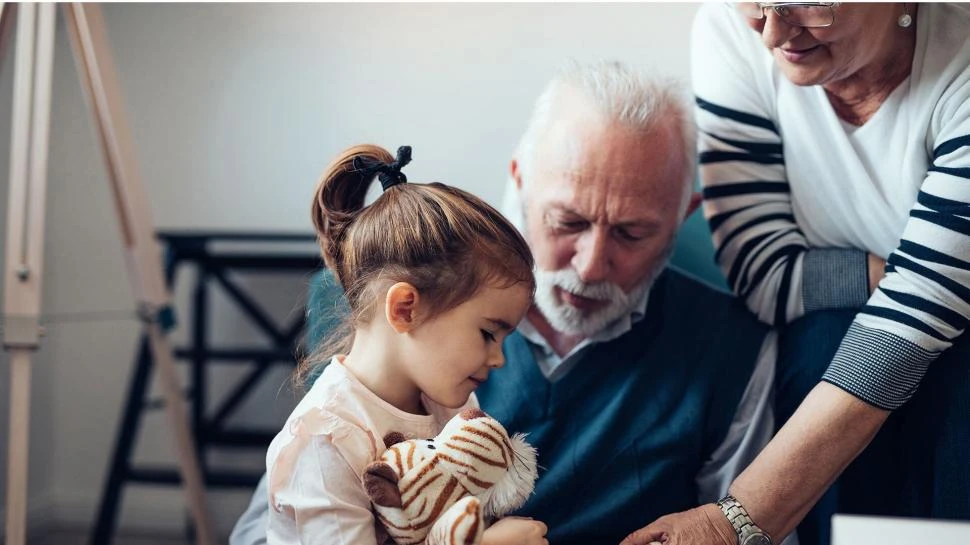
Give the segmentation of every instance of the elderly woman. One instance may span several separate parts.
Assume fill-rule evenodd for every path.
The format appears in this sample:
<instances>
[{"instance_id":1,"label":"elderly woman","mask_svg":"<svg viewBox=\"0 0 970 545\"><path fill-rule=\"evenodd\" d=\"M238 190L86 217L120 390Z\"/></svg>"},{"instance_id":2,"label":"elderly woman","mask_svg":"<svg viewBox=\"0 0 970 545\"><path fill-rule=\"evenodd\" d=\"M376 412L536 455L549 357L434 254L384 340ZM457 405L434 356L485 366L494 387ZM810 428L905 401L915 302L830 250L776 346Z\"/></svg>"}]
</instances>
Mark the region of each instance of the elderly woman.
<instances>
[{"instance_id":1,"label":"elderly woman","mask_svg":"<svg viewBox=\"0 0 970 545\"><path fill-rule=\"evenodd\" d=\"M718 503L668 516L631 535L625 543L666 542L666 544L771 544L771 539L789 534L846 466L866 447L894 411L887 427L909 417L907 451L900 455L937 480L929 506L908 514L970 518L970 461L967 460L970 339L964 334L970 316L970 8L940 4L742 3L701 7L691 36L705 210L715 243L717 259L733 289L762 320L777 325L851 309L849 328L812 389L779 433ZM938 451L950 461L907 458L908 453L934 452L936 439L951 441ZM917 495L910 480L899 495ZM919 418L905 415L921 404ZM898 475L884 474L885 481L900 482Z\"/></svg>"}]
</instances>

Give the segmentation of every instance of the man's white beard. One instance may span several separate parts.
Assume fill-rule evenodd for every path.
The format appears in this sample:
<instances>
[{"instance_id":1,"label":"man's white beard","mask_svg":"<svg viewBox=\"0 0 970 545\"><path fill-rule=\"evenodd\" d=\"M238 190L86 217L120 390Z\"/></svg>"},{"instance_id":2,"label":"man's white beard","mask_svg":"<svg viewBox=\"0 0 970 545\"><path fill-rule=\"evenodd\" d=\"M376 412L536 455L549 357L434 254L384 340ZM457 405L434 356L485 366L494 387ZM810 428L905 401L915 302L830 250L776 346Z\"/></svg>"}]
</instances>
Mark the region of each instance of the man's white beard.
<instances>
[{"instance_id":1,"label":"man's white beard","mask_svg":"<svg viewBox=\"0 0 970 545\"><path fill-rule=\"evenodd\" d=\"M560 333L590 337L602 331L608 326L623 316L629 314L651 287L657 275L664 267L660 266L629 293L625 293L617 284L610 282L601 282L593 284L584 283L571 267L556 271L546 271L535 268L536 288L534 301L538 309L551 326ZM590 311L583 311L559 299L556 293L556 288L566 291L578 296L607 303L604 307Z\"/></svg>"},{"instance_id":2,"label":"man's white beard","mask_svg":"<svg viewBox=\"0 0 970 545\"><path fill-rule=\"evenodd\" d=\"M667 266L675 247L676 235L668 244L657 266L628 295L616 283L606 282L586 285L571 267L556 271L547 271L534 267L536 288L533 302L546 320L556 331L569 335L581 335L588 338L599 333L621 317L630 313L652 287L656 279ZM502 212L532 245L528 234L524 202L514 179L509 177L501 207ZM557 298L556 287L577 295L607 302L605 307L586 313Z\"/></svg>"}]
</instances>

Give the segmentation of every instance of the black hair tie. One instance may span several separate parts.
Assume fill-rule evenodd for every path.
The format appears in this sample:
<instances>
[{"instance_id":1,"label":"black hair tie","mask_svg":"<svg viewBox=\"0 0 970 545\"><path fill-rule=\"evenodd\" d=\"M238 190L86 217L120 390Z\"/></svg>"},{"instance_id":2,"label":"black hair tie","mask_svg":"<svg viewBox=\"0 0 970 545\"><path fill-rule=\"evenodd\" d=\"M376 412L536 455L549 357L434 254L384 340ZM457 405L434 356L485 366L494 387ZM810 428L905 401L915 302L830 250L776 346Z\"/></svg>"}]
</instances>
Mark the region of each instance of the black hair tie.
<instances>
[{"instance_id":1,"label":"black hair tie","mask_svg":"<svg viewBox=\"0 0 970 545\"><path fill-rule=\"evenodd\" d=\"M400 170L411 161L411 146L400 146L397 151L396 161L388 163L373 159L359 156L354 158L353 163L353 168L363 176L368 177L376 173L384 191L393 186L407 181L406 177Z\"/></svg>"}]
</instances>

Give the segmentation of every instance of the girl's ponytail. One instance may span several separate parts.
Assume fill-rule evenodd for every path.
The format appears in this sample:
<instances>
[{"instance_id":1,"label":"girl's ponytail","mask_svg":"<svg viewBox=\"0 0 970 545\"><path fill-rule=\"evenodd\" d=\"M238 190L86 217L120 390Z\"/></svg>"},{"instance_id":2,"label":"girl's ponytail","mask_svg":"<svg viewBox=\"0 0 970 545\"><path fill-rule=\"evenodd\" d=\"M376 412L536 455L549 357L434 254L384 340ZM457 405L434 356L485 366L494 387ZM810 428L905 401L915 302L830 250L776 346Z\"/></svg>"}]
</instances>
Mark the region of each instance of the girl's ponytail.
<instances>
[{"instance_id":1,"label":"girl's ponytail","mask_svg":"<svg viewBox=\"0 0 970 545\"><path fill-rule=\"evenodd\" d=\"M344 268L343 243L348 227L363 209L367 191L374 178L374 173L363 174L354 167L356 157L366 161L378 161L386 164L394 161L394 157L382 147L364 144L349 148L339 155L324 171L316 189L311 211L312 218L317 231L320 246L325 264L336 276L344 288L348 288Z\"/></svg>"}]
</instances>

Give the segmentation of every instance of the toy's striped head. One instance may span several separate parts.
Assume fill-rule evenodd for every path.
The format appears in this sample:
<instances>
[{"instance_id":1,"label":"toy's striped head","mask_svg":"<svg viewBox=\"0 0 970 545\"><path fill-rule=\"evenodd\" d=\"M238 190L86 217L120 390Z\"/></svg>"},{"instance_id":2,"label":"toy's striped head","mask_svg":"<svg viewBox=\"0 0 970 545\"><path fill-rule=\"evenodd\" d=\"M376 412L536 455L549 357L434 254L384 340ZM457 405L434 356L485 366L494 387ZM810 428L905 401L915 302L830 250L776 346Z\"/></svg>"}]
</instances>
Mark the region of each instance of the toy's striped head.
<instances>
[{"instance_id":1,"label":"toy's striped head","mask_svg":"<svg viewBox=\"0 0 970 545\"><path fill-rule=\"evenodd\" d=\"M500 516L522 505L532 492L537 474L535 449L526 443L521 433L511 437L497 421L478 409L468 409L453 418L436 438L400 441L401 437L390 434L385 438L388 448L379 461L371 464L365 473L364 482L378 516L398 544L420 543L438 518L462 497L473 496L479 498L485 516Z\"/></svg>"}]
</instances>

